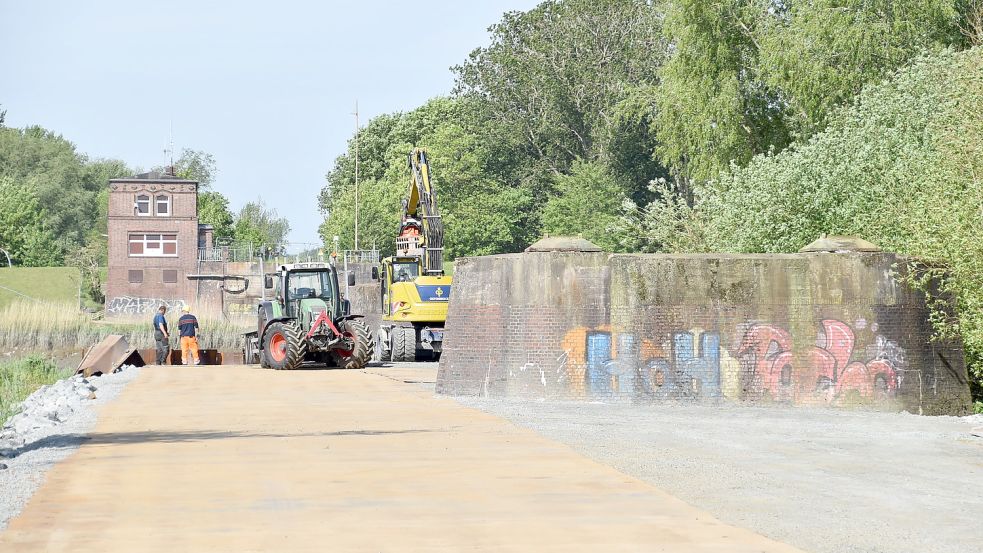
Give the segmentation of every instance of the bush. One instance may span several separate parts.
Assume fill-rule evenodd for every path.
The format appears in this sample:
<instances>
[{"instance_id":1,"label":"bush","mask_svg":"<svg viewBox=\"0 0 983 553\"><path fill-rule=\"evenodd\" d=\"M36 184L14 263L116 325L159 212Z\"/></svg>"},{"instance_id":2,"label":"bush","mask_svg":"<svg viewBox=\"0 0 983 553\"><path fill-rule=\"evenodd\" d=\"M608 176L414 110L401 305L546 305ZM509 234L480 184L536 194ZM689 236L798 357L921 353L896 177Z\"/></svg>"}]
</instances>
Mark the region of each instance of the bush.
<instances>
[{"instance_id":1,"label":"bush","mask_svg":"<svg viewBox=\"0 0 983 553\"><path fill-rule=\"evenodd\" d=\"M49 360L39 355L33 355L19 360L0 364L0 424L15 413L14 406L21 402L41 386L50 384L69 375L70 371L60 369Z\"/></svg>"}]
</instances>

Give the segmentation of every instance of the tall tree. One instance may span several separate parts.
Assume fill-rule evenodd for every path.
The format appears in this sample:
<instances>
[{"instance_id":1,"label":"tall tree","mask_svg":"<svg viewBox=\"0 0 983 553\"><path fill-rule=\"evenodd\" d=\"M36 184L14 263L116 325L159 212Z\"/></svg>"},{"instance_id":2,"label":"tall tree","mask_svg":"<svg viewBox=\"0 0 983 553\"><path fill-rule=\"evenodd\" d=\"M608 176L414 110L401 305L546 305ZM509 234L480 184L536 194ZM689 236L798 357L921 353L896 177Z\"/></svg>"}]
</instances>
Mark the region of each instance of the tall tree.
<instances>
[{"instance_id":1,"label":"tall tree","mask_svg":"<svg viewBox=\"0 0 983 553\"><path fill-rule=\"evenodd\" d=\"M964 40L960 33L961 9L966 8L964 0L814 0L807 2L789 1L785 10L765 19L760 32L760 69L762 80L768 87L780 91L789 108L790 124L799 136L806 137L824 128L830 111L847 103L859 94L865 84L880 81L921 54L938 51L949 45L961 45Z\"/></svg>"},{"instance_id":2,"label":"tall tree","mask_svg":"<svg viewBox=\"0 0 983 553\"><path fill-rule=\"evenodd\" d=\"M234 229L235 240L240 244L250 244L257 249L264 247L276 252L282 251L286 244L286 237L290 229L290 225L286 218L279 217L275 209L266 208L261 199L244 205L235 218Z\"/></svg>"},{"instance_id":3,"label":"tall tree","mask_svg":"<svg viewBox=\"0 0 983 553\"><path fill-rule=\"evenodd\" d=\"M519 153L533 165L525 171L531 175L543 170L556 174L565 173L576 159L609 161L617 157L616 149L623 134L617 116L617 105L627 97L630 88L642 84L654 84L667 51L661 32L662 18L660 9L654 3L637 0L548 0L528 12L508 12L499 23L491 27L492 41L488 47L476 49L462 65L455 67L458 95L475 99L483 120L492 121L491 135L501 143L515 143ZM632 184L644 189L645 180Z\"/></svg>"},{"instance_id":4,"label":"tall tree","mask_svg":"<svg viewBox=\"0 0 983 553\"><path fill-rule=\"evenodd\" d=\"M661 72L661 82L654 93L656 108L655 131L659 139L656 151L661 160L686 176L698 180L711 179L731 162L746 163L754 154L772 147L782 148L789 142L782 117L782 107L775 92L761 85L756 72L758 49L755 34L765 13L765 0L722 0L709 2L702 0L670 0L667 9L665 32L674 45L672 56Z\"/></svg>"}]
</instances>

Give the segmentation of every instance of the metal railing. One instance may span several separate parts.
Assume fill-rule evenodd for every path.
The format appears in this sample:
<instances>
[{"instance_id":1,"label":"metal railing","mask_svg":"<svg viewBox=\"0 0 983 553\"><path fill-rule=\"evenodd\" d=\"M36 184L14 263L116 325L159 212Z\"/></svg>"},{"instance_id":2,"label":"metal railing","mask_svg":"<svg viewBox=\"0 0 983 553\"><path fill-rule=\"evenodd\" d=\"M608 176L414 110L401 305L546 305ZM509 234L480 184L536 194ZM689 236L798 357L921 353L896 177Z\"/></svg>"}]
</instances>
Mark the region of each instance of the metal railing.
<instances>
[{"instance_id":1,"label":"metal railing","mask_svg":"<svg viewBox=\"0 0 983 553\"><path fill-rule=\"evenodd\" d=\"M378 264L380 260L380 254L379 250L345 250L343 259L346 264L362 263L371 264Z\"/></svg>"}]
</instances>

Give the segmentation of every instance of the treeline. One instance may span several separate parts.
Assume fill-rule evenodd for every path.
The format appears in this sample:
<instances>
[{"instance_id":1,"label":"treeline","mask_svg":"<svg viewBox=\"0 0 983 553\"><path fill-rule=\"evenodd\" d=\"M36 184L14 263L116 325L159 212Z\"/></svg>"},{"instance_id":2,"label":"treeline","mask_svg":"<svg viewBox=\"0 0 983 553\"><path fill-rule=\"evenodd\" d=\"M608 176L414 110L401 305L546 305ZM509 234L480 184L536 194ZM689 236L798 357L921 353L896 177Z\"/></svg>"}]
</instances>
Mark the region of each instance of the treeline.
<instances>
[{"instance_id":1,"label":"treeline","mask_svg":"<svg viewBox=\"0 0 983 553\"><path fill-rule=\"evenodd\" d=\"M411 112L382 115L369 122L360 133L360 244L391 251L400 200L409 181L404 157L413 145L429 148L445 222L449 256L516 251L545 234L578 233L611 250L628 251L661 246L637 238L624 220L625 202L643 209L667 192L691 205L698 187L760 155L780 152L826 128L832 113L853 101L867 84L880 82L920 56L971 46L978 3L971 0L822 0L811 2L663 0L550 0L529 11L508 13L490 29L491 41L454 68L456 86L448 97L437 98ZM348 151L336 160L319 200L326 218L321 232L327 243L336 234L351 248L354 223L354 142L350 141Z\"/></svg>"},{"instance_id":2,"label":"treeline","mask_svg":"<svg viewBox=\"0 0 983 553\"><path fill-rule=\"evenodd\" d=\"M400 200L409 181L404 158L412 145L429 148L446 227L449 257L517 251L546 234L579 234L612 251L667 251L794 252L823 233L857 234L886 248L949 268L943 286L957 298L960 318L939 312L939 330L962 334L979 379L983 374L983 290L981 258L981 102L983 10L980 0L816 0L809 2L762 0L549 0L527 12L510 12L490 28L491 44L477 49L456 68L455 90L410 112L384 115L370 121L360 134L360 241L391 253ZM336 161L320 197L323 237L339 236L351 248L354 198L354 140Z\"/></svg>"},{"instance_id":3,"label":"treeline","mask_svg":"<svg viewBox=\"0 0 983 553\"><path fill-rule=\"evenodd\" d=\"M38 126L19 129L4 126L4 112L0 110L0 248L9 254L12 264L26 266L57 266L81 262L105 267L107 245L108 179L129 177L145 171L115 159L92 159L76 150L75 145L60 135ZM289 228L288 221L264 205L261 199L246 204L235 214L229 209L229 199L212 188L217 169L214 156L186 148L173 164L177 177L199 181L198 207L200 223L214 225L216 238L225 244L251 244L257 249L263 246L276 250L284 246ZM155 167L150 170L162 172L164 167ZM7 257L0 257L5 266Z\"/></svg>"}]
</instances>

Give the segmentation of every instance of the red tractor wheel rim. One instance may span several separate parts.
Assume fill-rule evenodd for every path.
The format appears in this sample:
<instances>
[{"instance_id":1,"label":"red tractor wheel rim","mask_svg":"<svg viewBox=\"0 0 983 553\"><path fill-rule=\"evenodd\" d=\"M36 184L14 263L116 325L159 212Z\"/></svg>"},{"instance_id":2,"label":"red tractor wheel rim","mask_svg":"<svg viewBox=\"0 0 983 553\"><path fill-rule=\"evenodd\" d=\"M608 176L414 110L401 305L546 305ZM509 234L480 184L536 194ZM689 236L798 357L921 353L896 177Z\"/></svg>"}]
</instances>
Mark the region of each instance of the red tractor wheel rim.
<instances>
[{"instance_id":1,"label":"red tractor wheel rim","mask_svg":"<svg viewBox=\"0 0 983 553\"><path fill-rule=\"evenodd\" d=\"M276 333L271 337L270 344L270 350L272 359L277 362L281 362L285 360L287 355L287 341L285 336L281 333Z\"/></svg>"},{"instance_id":2,"label":"red tractor wheel rim","mask_svg":"<svg viewBox=\"0 0 983 553\"><path fill-rule=\"evenodd\" d=\"M347 332L342 332L342 336L350 340L352 344L351 349L340 349L336 350L338 355L344 358L352 356L354 352L355 348L355 337L353 333L345 331Z\"/></svg>"}]
</instances>

